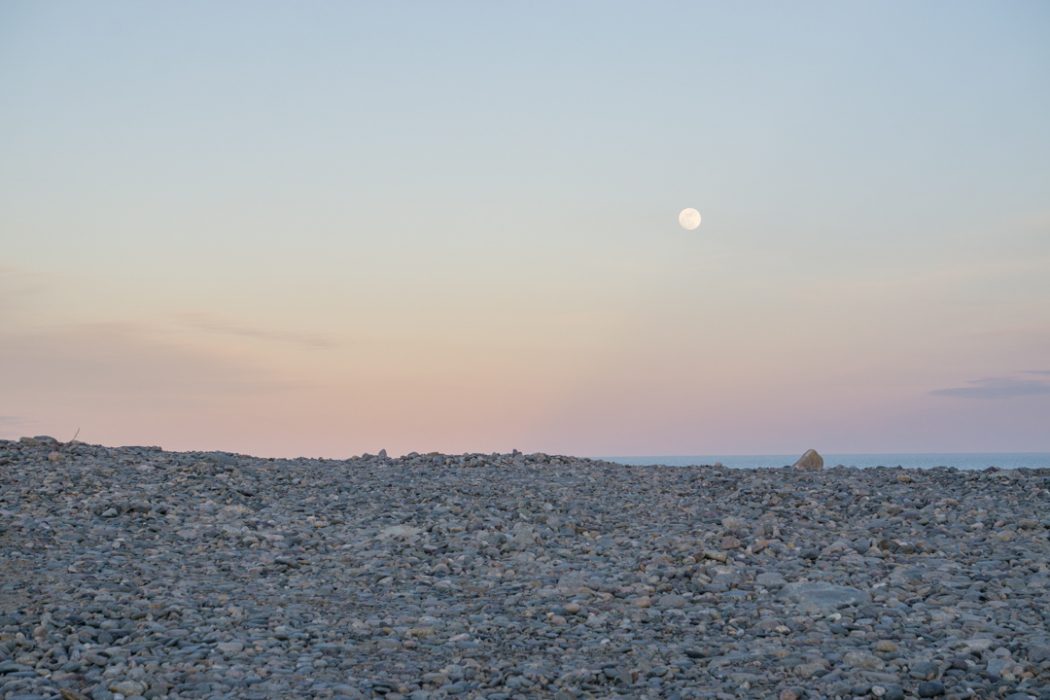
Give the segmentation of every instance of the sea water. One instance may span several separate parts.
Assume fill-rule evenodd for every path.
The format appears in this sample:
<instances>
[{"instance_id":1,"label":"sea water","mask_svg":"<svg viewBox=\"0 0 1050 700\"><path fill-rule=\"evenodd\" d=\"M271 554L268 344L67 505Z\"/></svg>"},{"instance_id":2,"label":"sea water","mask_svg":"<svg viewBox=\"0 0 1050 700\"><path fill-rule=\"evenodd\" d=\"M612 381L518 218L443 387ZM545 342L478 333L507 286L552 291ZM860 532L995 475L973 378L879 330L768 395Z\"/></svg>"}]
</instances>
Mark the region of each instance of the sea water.
<instances>
[{"instance_id":1,"label":"sea water","mask_svg":"<svg viewBox=\"0 0 1050 700\"><path fill-rule=\"evenodd\" d=\"M952 467L962 470L977 470L995 467L1002 469L1031 468L1050 468L1050 452L1031 452L1024 453L822 453L825 467L840 465L859 468L875 466L917 468ZM601 457L606 460L629 465L657 465L680 466L721 464L731 468L775 468L793 464L800 455L779 454L775 455L692 455L652 456L623 456Z\"/></svg>"}]
</instances>

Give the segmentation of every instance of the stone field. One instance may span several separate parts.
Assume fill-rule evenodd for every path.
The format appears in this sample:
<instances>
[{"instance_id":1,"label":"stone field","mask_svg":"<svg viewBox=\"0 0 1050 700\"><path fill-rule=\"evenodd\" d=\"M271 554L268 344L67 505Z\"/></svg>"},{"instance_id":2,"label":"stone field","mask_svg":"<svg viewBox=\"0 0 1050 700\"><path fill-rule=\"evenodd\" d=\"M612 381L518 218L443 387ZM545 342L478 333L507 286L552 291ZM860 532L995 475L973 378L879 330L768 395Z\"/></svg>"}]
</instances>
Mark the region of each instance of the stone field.
<instances>
[{"instance_id":1,"label":"stone field","mask_svg":"<svg viewBox=\"0 0 1050 700\"><path fill-rule=\"evenodd\" d=\"M719 467L638 467L546 454L364 456L345 460L269 459L222 453L176 453L150 447L113 448L39 438L0 442L0 697L11 699L268 698L889 698L1050 698L1050 470L730 469Z\"/></svg>"}]
</instances>

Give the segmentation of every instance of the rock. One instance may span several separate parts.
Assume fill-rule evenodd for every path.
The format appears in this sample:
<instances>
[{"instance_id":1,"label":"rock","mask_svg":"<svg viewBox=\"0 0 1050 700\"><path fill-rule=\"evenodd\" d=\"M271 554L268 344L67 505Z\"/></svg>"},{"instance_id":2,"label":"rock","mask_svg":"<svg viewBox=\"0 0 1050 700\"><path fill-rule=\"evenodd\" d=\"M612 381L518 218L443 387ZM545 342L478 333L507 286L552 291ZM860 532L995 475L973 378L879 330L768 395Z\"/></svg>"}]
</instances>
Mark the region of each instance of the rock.
<instances>
[{"instance_id":1,"label":"rock","mask_svg":"<svg viewBox=\"0 0 1050 700\"><path fill-rule=\"evenodd\" d=\"M243 651L244 647L243 643L238 641L231 641L229 642L221 642L216 645L216 648L221 652L228 655L237 654Z\"/></svg>"},{"instance_id":2,"label":"rock","mask_svg":"<svg viewBox=\"0 0 1050 700\"><path fill-rule=\"evenodd\" d=\"M749 525L745 519L735 516L730 516L726 515L721 520L721 526L730 532L741 532Z\"/></svg>"},{"instance_id":3,"label":"rock","mask_svg":"<svg viewBox=\"0 0 1050 700\"><path fill-rule=\"evenodd\" d=\"M657 601L657 607L665 609L672 608L683 608L687 605L687 601L683 596L675 594L666 594L659 597Z\"/></svg>"},{"instance_id":4,"label":"rock","mask_svg":"<svg viewBox=\"0 0 1050 700\"><path fill-rule=\"evenodd\" d=\"M939 664L924 661L915 663L910 666L909 675L913 678L921 680L934 680L938 675L940 671Z\"/></svg>"},{"instance_id":5,"label":"rock","mask_svg":"<svg viewBox=\"0 0 1050 700\"><path fill-rule=\"evenodd\" d=\"M858 650L846 652L843 656L843 661L852 667L873 670L882 669L885 665L883 661L876 656L870 653Z\"/></svg>"},{"instance_id":6,"label":"rock","mask_svg":"<svg viewBox=\"0 0 1050 700\"><path fill-rule=\"evenodd\" d=\"M917 688L917 695L921 698L927 698L943 696L945 693L944 685L938 681L924 681L919 684Z\"/></svg>"},{"instance_id":7,"label":"rock","mask_svg":"<svg viewBox=\"0 0 1050 700\"><path fill-rule=\"evenodd\" d=\"M783 586L787 583L785 578L779 572L764 572L759 574L755 578L755 584L769 588L779 588Z\"/></svg>"},{"instance_id":8,"label":"rock","mask_svg":"<svg viewBox=\"0 0 1050 700\"><path fill-rule=\"evenodd\" d=\"M967 652L972 653L978 653L990 649L994 643L994 640L986 637L975 637L963 641L962 644Z\"/></svg>"},{"instance_id":9,"label":"rock","mask_svg":"<svg viewBox=\"0 0 1050 700\"><path fill-rule=\"evenodd\" d=\"M898 685L891 684L884 687L883 700L905 700L906 696L903 689Z\"/></svg>"},{"instance_id":10,"label":"rock","mask_svg":"<svg viewBox=\"0 0 1050 700\"><path fill-rule=\"evenodd\" d=\"M723 550L732 550L742 547L742 542L737 538L733 536L726 536L720 539L720 548Z\"/></svg>"},{"instance_id":11,"label":"rock","mask_svg":"<svg viewBox=\"0 0 1050 700\"><path fill-rule=\"evenodd\" d=\"M795 669L796 674L802 678L806 679L822 675L827 672L828 666L827 662L821 660L799 664Z\"/></svg>"},{"instance_id":12,"label":"rock","mask_svg":"<svg viewBox=\"0 0 1050 700\"><path fill-rule=\"evenodd\" d=\"M380 531L379 536L382 539L400 539L405 540L410 539L418 535L422 532L421 528L408 525L395 525L387 527Z\"/></svg>"},{"instance_id":13,"label":"rock","mask_svg":"<svg viewBox=\"0 0 1050 700\"><path fill-rule=\"evenodd\" d=\"M44 435L40 435L32 437L27 436L20 438L19 442L24 445L29 446L49 446L58 445L59 441L55 437Z\"/></svg>"},{"instance_id":14,"label":"rock","mask_svg":"<svg viewBox=\"0 0 1050 700\"><path fill-rule=\"evenodd\" d=\"M1029 646L1028 649L1027 656L1028 660L1034 663L1040 663L1050 660L1050 643L1046 644L1034 644Z\"/></svg>"},{"instance_id":15,"label":"rock","mask_svg":"<svg viewBox=\"0 0 1050 700\"><path fill-rule=\"evenodd\" d=\"M870 598L868 594L856 588L821 582L797 582L789 584L782 589L782 594L789 599L797 603L805 609L816 611L829 611L853 605L860 605L869 602Z\"/></svg>"},{"instance_id":16,"label":"rock","mask_svg":"<svg viewBox=\"0 0 1050 700\"><path fill-rule=\"evenodd\" d=\"M1000 677L1006 680L1012 680L1015 675L1014 669L1017 665L1015 661L1008 657L998 657L988 661L986 665L986 671L989 676Z\"/></svg>"},{"instance_id":17,"label":"rock","mask_svg":"<svg viewBox=\"0 0 1050 700\"><path fill-rule=\"evenodd\" d=\"M823 469L824 461L820 454L814 449L809 449L793 464L794 469L814 471Z\"/></svg>"},{"instance_id":18,"label":"rock","mask_svg":"<svg viewBox=\"0 0 1050 700\"><path fill-rule=\"evenodd\" d=\"M140 695L145 691L147 686L142 682L131 680L124 680L109 684L109 690L115 693L120 693L126 697Z\"/></svg>"},{"instance_id":19,"label":"rock","mask_svg":"<svg viewBox=\"0 0 1050 700\"><path fill-rule=\"evenodd\" d=\"M882 639L877 641L874 645L874 650L879 653L886 654L892 654L897 652L899 648L897 644L891 640Z\"/></svg>"}]
</instances>

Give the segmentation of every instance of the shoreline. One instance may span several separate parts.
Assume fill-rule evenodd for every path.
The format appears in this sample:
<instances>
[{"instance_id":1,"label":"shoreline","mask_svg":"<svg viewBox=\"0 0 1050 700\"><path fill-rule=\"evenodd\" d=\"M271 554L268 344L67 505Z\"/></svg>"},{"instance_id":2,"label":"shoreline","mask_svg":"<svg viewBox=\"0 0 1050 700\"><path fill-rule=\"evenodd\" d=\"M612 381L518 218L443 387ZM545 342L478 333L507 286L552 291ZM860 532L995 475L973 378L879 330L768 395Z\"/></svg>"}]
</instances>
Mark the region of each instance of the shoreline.
<instances>
[{"instance_id":1,"label":"shoreline","mask_svg":"<svg viewBox=\"0 0 1050 700\"><path fill-rule=\"evenodd\" d=\"M711 466L654 468L543 454L366 456L344 460L256 458L244 455L0 440L0 571L0 637L0 696L126 698L235 696L360 698L701 697L1050 697L1050 468L982 471L922 469L741 469Z\"/></svg>"},{"instance_id":2,"label":"shoreline","mask_svg":"<svg viewBox=\"0 0 1050 700\"><path fill-rule=\"evenodd\" d=\"M398 460L424 460L437 456L450 460L463 462L476 459L514 460L519 457L539 461L551 459L634 467L666 467L727 468L735 470L790 470L799 455L789 454L667 455L603 455L581 456L538 452L526 453L516 450L509 452L422 453L412 452L396 457L389 457L384 449L378 454L366 453L344 457L264 456L221 450L169 450L157 445L131 445L107 446L72 440L64 442L48 435L15 438L0 438L0 448L5 444L34 446L47 445L56 450L78 445L115 450L138 450L162 452L168 454L222 459L241 458L274 462L281 461L353 462L359 460L381 459ZM824 454L825 470L840 469L858 470L881 469L970 471L1007 470L1050 471L1050 452L995 452L839 453L829 452ZM903 464L901 458L921 459L925 464ZM991 457L1001 458L1002 463L973 461Z\"/></svg>"}]
</instances>

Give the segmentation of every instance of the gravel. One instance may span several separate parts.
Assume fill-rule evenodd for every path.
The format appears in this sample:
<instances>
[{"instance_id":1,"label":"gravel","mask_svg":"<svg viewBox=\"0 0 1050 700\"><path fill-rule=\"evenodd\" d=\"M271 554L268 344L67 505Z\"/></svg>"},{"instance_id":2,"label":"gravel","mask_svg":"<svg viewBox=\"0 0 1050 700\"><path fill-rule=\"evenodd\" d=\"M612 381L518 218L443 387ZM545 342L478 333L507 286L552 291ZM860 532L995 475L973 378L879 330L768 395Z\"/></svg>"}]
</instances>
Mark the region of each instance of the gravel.
<instances>
[{"instance_id":1,"label":"gravel","mask_svg":"<svg viewBox=\"0 0 1050 700\"><path fill-rule=\"evenodd\" d=\"M105 447L40 438L0 442L0 697L111 700L150 698L559 698L1050 698L1050 470L759 469L635 466L542 454L365 456L345 460L269 459L222 453L172 453L153 447Z\"/></svg>"}]
</instances>

